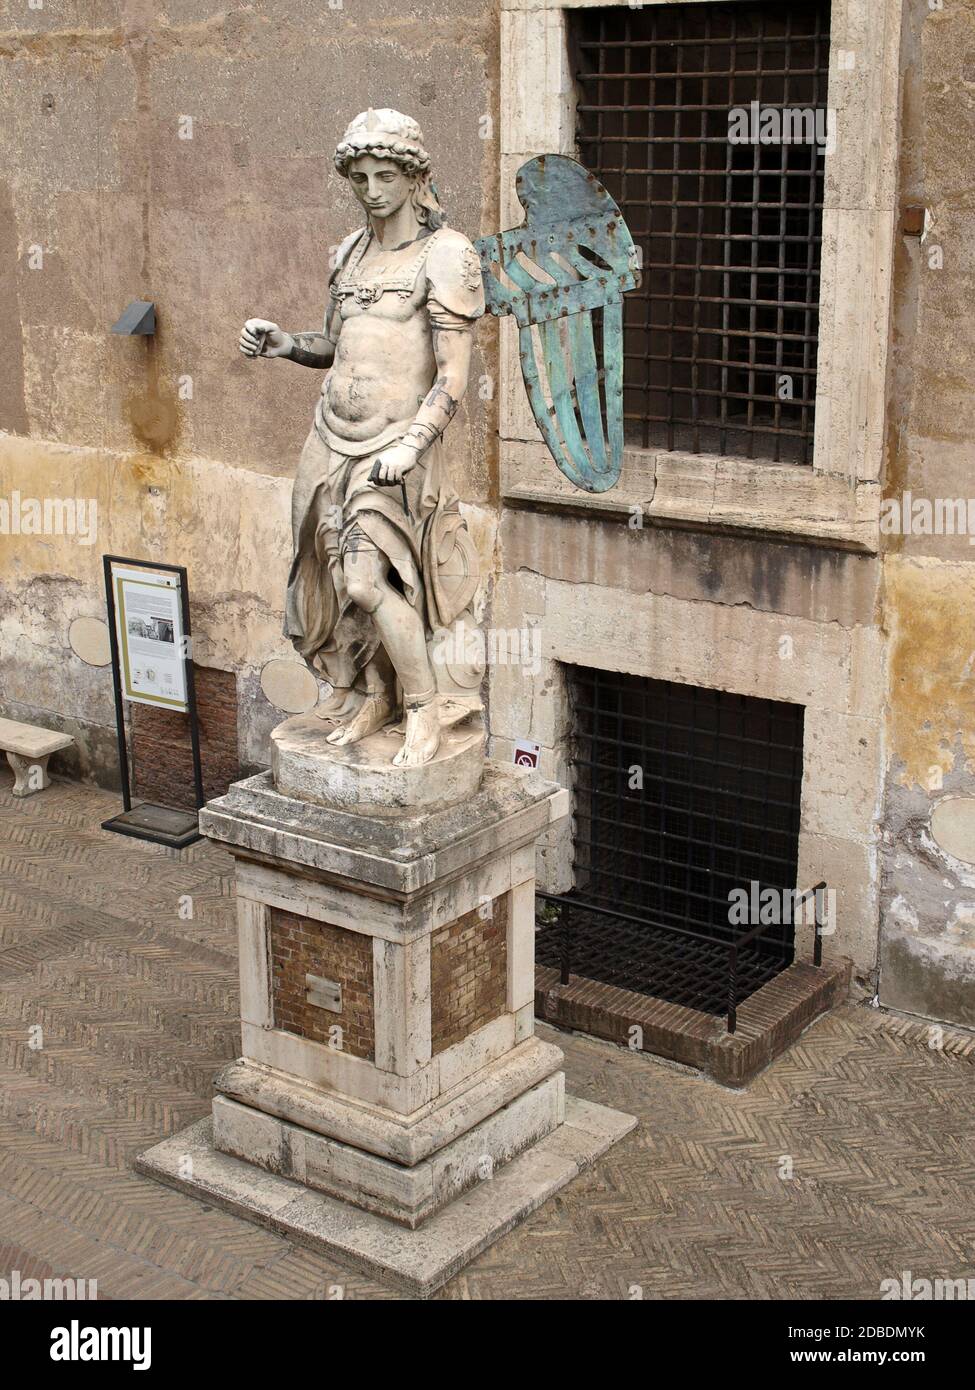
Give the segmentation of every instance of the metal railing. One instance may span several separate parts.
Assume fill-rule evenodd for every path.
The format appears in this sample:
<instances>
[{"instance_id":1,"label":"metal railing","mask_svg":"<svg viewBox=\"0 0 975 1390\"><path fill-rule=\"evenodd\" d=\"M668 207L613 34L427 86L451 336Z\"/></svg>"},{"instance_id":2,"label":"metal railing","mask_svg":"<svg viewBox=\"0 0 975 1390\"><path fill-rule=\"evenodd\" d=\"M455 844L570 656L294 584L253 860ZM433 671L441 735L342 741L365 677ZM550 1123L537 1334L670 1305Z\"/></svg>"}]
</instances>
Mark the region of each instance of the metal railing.
<instances>
[{"instance_id":1,"label":"metal railing","mask_svg":"<svg viewBox=\"0 0 975 1390\"><path fill-rule=\"evenodd\" d=\"M647 948L648 987L635 991L651 995L654 955L659 953L661 934L698 944L683 953L688 972L714 973L714 963L706 957L727 953L725 988L727 1032L736 1032L739 1003L785 968L774 963L774 955L792 947L781 940L761 936L767 924L759 924L733 936L679 927L593 904L573 895L538 892L537 898L563 909L555 922L544 923L538 939L544 944L537 955L543 965L558 963L561 984L568 985L572 972L587 978L602 978L604 983L615 983L604 976L614 972L602 966L598 977L587 974L584 949L580 951L573 920L574 913L591 914L638 927ZM804 905L812 898L815 933L812 964L817 968L822 966L822 938L828 927L825 908L827 883L823 880L804 892L791 895L792 910L804 917ZM625 972L628 980L622 987L633 990L633 961ZM673 979L673 963L666 970L668 988ZM764 966L760 960L762 946L769 948L764 954L770 959ZM574 952L582 967L573 972ZM601 960L605 959L605 950L598 952ZM554 941L549 939L554 926Z\"/></svg>"}]
</instances>

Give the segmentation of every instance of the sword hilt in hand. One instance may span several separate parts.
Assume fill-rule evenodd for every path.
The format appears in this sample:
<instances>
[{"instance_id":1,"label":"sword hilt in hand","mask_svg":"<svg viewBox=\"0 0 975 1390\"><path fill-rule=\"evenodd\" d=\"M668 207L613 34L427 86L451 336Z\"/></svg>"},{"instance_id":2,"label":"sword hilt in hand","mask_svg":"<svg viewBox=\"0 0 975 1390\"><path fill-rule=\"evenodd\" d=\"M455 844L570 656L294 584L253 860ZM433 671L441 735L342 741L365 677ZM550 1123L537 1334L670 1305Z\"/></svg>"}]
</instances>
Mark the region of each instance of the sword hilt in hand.
<instances>
[{"instance_id":1,"label":"sword hilt in hand","mask_svg":"<svg viewBox=\"0 0 975 1390\"><path fill-rule=\"evenodd\" d=\"M379 459L373 465L369 475L369 482L379 486L391 487L396 485L395 481L386 481L379 476L380 465ZM399 483L401 488L404 511L409 518L411 514L409 506L405 479L400 478Z\"/></svg>"}]
</instances>

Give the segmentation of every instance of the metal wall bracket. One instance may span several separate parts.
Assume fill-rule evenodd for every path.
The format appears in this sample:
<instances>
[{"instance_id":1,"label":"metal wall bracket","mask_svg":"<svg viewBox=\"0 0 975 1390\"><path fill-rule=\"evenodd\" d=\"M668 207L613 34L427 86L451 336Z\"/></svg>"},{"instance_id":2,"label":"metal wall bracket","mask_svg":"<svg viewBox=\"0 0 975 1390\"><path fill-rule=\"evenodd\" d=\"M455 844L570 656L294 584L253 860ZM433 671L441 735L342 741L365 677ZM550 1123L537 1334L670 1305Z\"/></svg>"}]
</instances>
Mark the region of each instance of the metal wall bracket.
<instances>
[{"instance_id":1,"label":"metal wall bracket","mask_svg":"<svg viewBox=\"0 0 975 1390\"><path fill-rule=\"evenodd\" d=\"M154 303L145 301L131 301L119 319L111 328L112 333L128 335L141 335L150 336L155 333L155 310Z\"/></svg>"}]
</instances>

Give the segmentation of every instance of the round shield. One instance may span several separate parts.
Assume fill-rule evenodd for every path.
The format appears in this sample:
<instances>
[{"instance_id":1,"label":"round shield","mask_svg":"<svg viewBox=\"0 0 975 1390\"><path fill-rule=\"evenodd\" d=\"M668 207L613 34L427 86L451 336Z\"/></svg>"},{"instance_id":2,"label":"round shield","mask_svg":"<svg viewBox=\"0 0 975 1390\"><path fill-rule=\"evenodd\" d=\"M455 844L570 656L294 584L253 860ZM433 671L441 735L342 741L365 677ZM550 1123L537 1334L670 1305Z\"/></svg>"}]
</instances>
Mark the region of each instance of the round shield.
<instances>
[{"instance_id":1,"label":"round shield","mask_svg":"<svg viewBox=\"0 0 975 1390\"><path fill-rule=\"evenodd\" d=\"M444 527L438 539L433 584L441 620L445 624L449 624L471 604L477 591L479 575L479 564L477 550L462 519L458 516L454 525Z\"/></svg>"}]
</instances>

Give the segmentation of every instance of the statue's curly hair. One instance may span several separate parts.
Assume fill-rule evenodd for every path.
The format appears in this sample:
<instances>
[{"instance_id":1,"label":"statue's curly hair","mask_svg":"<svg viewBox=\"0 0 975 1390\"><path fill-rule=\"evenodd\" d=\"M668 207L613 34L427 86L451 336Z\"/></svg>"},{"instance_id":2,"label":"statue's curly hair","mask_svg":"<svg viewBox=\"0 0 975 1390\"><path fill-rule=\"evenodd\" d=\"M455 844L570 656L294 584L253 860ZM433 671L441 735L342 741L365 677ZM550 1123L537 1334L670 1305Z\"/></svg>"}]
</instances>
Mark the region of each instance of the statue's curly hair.
<instances>
[{"instance_id":1,"label":"statue's curly hair","mask_svg":"<svg viewBox=\"0 0 975 1390\"><path fill-rule=\"evenodd\" d=\"M430 157L424 147L422 131L414 120L392 109L370 109L356 117L349 125L335 152L334 163L339 174L347 178L352 164L357 158L367 154L379 159L388 159L399 165L406 176L414 181L411 201L419 223L435 229L445 224L445 215L432 179Z\"/></svg>"},{"instance_id":2,"label":"statue's curly hair","mask_svg":"<svg viewBox=\"0 0 975 1390\"><path fill-rule=\"evenodd\" d=\"M430 157L422 148L401 140L395 141L377 132L375 139L350 141L344 140L337 147L334 158L335 166L340 174L347 178L349 168L355 159L365 154L396 161L408 175L414 177L429 172L431 165Z\"/></svg>"}]
</instances>

